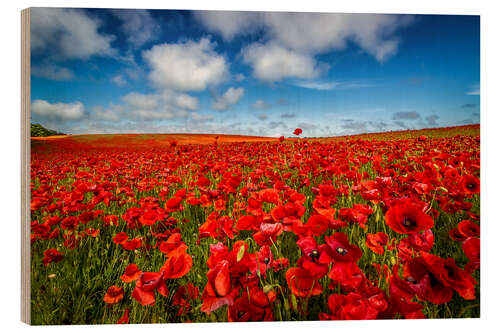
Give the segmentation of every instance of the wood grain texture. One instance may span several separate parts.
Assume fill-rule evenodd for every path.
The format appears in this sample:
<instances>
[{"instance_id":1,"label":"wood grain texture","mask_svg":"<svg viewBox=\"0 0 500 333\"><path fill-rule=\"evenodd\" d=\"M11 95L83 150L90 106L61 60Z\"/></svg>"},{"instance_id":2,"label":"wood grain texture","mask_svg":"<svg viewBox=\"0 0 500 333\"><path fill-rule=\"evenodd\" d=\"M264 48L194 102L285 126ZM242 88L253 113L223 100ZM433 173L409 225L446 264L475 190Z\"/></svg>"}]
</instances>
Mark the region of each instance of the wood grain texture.
<instances>
[{"instance_id":1,"label":"wood grain texture","mask_svg":"<svg viewBox=\"0 0 500 333\"><path fill-rule=\"evenodd\" d=\"M30 162L30 8L21 11L21 112L21 321L30 325L31 319L30 264Z\"/></svg>"}]
</instances>

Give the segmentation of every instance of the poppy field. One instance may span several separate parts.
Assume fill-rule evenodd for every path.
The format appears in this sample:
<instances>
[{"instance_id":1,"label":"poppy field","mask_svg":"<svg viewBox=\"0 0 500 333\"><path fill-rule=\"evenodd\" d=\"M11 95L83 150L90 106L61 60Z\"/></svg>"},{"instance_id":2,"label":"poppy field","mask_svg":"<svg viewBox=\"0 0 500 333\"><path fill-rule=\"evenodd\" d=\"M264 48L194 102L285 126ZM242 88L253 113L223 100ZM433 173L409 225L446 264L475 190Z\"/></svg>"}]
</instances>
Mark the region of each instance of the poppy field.
<instances>
[{"instance_id":1,"label":"poppy field","mask_svg":"<svg viewBox=\"0 0 500 333\"><path fill-rule=\"evenodd\" d=\"M269 138L208 135L156 134L116 135L80 135L31 140L31 324L105 324L195 322L461 318L480 317L480 125L467 126L328 138L303 138L300 128L288 134L294 138Z\"/></svg>"}]
</instances>

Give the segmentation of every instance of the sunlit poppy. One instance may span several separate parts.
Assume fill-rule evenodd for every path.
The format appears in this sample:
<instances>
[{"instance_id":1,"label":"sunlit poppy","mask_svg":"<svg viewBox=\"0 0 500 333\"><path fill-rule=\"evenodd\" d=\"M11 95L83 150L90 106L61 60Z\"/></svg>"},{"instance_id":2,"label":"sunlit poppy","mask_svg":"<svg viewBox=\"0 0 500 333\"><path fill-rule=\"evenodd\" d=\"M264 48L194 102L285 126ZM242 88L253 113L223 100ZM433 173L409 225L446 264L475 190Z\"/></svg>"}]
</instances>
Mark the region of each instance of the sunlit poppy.
<instances>
[{"instance_id":1,"label":"sunlit poppy","mask_svg":"<svg viewBox=\"0 0 500 333\"><path fill-rule=\"evenodd\" d=\"M114 286L114 285L110 287L109 287L104 297L104 302L108 304L112 304L117 303L124 298L124 291L122 287Z\"/></svg>"}]
</instances>

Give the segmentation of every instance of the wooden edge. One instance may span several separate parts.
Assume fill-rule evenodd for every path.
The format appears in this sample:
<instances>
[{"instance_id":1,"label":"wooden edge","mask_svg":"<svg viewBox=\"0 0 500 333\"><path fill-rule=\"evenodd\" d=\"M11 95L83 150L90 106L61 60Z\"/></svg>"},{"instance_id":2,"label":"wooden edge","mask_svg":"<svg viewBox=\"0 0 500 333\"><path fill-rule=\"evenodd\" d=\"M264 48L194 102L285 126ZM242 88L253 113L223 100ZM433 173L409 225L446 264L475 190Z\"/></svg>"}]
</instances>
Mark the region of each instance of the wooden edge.
<instances>
[{"instance_id":1,"label":"wooden edge","mask_svg":"<svg viewBox=\"0 0 500 333\"><path fill-rule=\"evenodd\" d=\"M30 270L31 263L30 256L30 152L30 55L30 8L21 11L21 321L27 324L31 324L31 313Z\"/></svg>"}]
</instances>

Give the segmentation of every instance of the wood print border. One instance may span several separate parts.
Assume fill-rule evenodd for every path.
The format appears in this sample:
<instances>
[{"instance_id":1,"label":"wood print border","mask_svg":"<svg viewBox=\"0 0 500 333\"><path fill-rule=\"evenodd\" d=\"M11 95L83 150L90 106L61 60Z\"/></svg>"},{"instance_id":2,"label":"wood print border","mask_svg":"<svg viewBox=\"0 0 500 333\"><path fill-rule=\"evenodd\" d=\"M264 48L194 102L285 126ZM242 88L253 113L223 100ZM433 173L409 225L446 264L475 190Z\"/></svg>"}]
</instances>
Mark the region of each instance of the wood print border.
<instances>
[{"instance_id":1,"label":"wood print border","mask_svg":"<svg viewBox=\"0 0 500 333\"><path fill-rule=\"evenodd\" d=\"M30 211L29 207L30 201L30 134L30 8L21 11L21 113L21 321L30 325L31 318L30 283Z\"/></svg>"}]
</instances>

